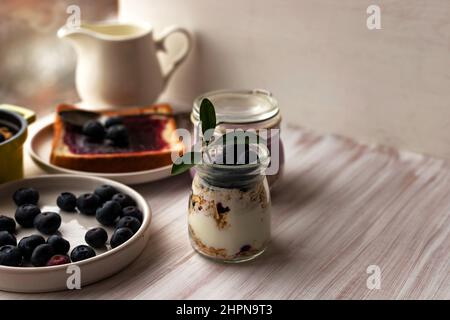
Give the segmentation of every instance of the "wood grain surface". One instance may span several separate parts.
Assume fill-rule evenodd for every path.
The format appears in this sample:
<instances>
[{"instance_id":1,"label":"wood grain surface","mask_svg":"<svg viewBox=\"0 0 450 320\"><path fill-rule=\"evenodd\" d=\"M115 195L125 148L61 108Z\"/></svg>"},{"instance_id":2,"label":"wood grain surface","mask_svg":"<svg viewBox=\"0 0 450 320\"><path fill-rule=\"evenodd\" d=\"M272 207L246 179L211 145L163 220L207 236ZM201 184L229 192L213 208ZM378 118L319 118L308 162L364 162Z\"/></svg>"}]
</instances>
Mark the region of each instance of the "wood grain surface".
<instances>
[{"instance_id":1,"label":"wood grain surface","mask_svg":"<svg viewBox=\"0 0 450 320\"><path fill-rule=\"evenodd\" d=\"M349 140L333 136L318 136L301 129L290 127L283 131L287 162L284 180L273 193L273 238L269 249L263 256L252 262L240 265L225 265L212 262L201 257L193 251L188 241L186 209L190 190L190 178L183 176L135 188L147 198L153 209L154 217L149 245L142 255L124 271L106 280L77 291L33 295L13 294L0 291L0 299L48 299L258 299L450 299L450 166L445 161L392 149L359 145ZM366 282L369 275L365 272L371 264L381 268L381 290L368 290ZM28 159L27 168L28 175L42 174Z\"/></svg>"}]
</instances>

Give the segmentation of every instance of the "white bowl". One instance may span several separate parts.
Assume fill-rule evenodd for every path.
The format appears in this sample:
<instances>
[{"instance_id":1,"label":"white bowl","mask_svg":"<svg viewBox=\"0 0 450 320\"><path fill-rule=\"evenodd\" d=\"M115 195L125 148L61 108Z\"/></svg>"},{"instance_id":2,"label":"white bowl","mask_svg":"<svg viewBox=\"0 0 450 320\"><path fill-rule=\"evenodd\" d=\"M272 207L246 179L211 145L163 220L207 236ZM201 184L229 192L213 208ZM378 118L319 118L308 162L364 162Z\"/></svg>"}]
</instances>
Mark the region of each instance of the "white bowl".
<instances>
[{"instance_id":1,"label":"white bowl","mask_svg":"<svg viewBox=\"0 0 450 320\"><path fill-rule=\"evenodd\" d=\"M142 210L144 218L141 228L132 238L122 245L113 249L108 246L108 250L96 250L97 256L88 260L61 266L36 268L32 267L12 267L0 266L0 290L18 292L35 293L68 290L67 281L72 274L67 273L69 267L75 265L80 267L81 275L80 279L82 287L106 278L118 272L132 262L143 250L148 242L151 219L151 211L145 199L134 190L120 183L102 178L67 175L51 175L17 181L0 186L0 214L5 216L14 217L16 206L12 199L13 192L22 187L32 187L39 191L40 195L39 205L44 211L60 212L60 209L56 205L56 199L61 192L72 192L76 195L92 192L96 187L106 184L111 185L121 192L129 195L136 201L138 208ZM62 223L59 230L63 237L71 243L71 250L78 245L85 244L84 237L87 230L100 226L95 217L85 215L78 213L71 213L61 212ZM36 229L25 229L17 225L17 240L32 234L40 234ZM113 232L113 228L101 226L108 232L109 239Z\"/></svg>"}]
</instances>

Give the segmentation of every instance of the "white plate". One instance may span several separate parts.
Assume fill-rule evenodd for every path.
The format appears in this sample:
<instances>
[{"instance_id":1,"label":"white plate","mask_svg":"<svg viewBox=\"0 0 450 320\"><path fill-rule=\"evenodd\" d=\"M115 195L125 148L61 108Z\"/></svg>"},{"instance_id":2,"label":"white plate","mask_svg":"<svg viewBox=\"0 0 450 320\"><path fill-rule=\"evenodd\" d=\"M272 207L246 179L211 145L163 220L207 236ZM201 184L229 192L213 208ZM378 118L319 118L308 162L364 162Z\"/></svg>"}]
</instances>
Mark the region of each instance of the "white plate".
<instances>
[{"instance_id":1,"label":"white plate","mask_svg":"<svg viewBox=\"0 0 450 320\"><path fill-rule=\"evenodd\" d=\"M99 177L110 179L129 185L134 185L156 181L170 177L171 173L171 165L152 170L124 173L116 173L112 174L104 173L87 172L67 169L54 165L50 163L50 157L52 145L53 133L53 127L54 115L52 115L42 118L30 128L30 137L26 144L26 148L31 158L40 168L49 173L69 174L78 175L82 174L83 175Z\"/></svg>"},{"instance_id":2,"label":"white plate","mask_svg":"<svg viewBox=\"0 0 450 320\"><path fill-rule=\"evenodd\" d=\"M45 176L17 181L0 186L0 213L7 216L14 217L16 206L12 199L12 193L22 187L32 187L39 191L40 195L39 205L42 210L60 212L55 203L59 194L64 191L72 192L76 195L92 191L97 187L104 184L110 184L119 191L132 197L144 214L144 220L140 229L131 239L119 247L109 250L96 250L97 256L87 260L67 265L41 268L27 267L20 268L0 266L0 290L16 292L24 292L31 293L67 290L67 279L72 274L67 273L69 266L76 265L81 268L81 285L84 286L106 278L118 272L132 262L143 250L148 242L151 219L151 211L145 199L134 190L122 184L110 180L93 177L83 177L67 175L54 175L52 176ZM95 218L78 213L71 213L61 212L62 222L59 231L63 237L69 241L72 249L79 245L85 244L84 237L87 230L100 225ZM17 241L32 234L40 234L36 229L24 229L17 225ZM101 226L107 230L110 239L113 229Z\"/></svg>"}]
</instances>

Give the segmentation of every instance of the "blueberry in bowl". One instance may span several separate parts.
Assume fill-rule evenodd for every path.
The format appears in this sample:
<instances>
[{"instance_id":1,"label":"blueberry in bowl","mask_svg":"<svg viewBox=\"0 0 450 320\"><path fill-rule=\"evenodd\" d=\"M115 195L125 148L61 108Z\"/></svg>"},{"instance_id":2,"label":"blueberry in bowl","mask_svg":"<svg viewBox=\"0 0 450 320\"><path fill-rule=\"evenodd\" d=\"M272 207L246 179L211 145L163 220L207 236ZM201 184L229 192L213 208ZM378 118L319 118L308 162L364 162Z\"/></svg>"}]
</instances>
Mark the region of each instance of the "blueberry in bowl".
<instances>
[{"instance_id":1,"label":"blueberry in bowl","mask_svg":"<svg viewBox=\"0 0 450 320\"><path fill-rule=\"evenodd\" d=\"M76 202L78 210L82 213L86 215L95 215L97 208L101 205L101 201L99 197L95 194L88 193L82 195L77 198L77 202Z\"/></svg>"},{"instance_id":2,"label":"blueberry in bowl","mask_svg":"<svg viewBox=\"0 0 450 320\"><path fill-rule=\"evenodd\" d=\"M128 228L118 228L120 229L116 229L116 230L112 236L110 242L111 248L115 248L123 244L133 237L134 234L132 230Z\"/></svg>"},{"instance_id":3,"label":"blueberry in bowl","mask_svg":"<svg viewBox=\"0 0 450 320\"><path fill-rule=\"evenodd\" d=\"M30 259L33 252L39 245L45 244L45 240L42 236L38 235L33 235L23 238L19 241L18 247L20 250L23 256L26 260Z\"/></svg>"},{"instance_id":4,"label":"blueberry in bowl","mask_svg":"<svg viewBox=\"0 0 450 320\"><path fill-rule=\"evenodd\" d=\"M117 229L124 228L129 228L134 233L136 233L139 229L141 226L141 222L137 219L133 217L129 216L124 216L126 217L121 218L117 224L116 227Z\"/></svg>"},{"instance_id":5,"label":"blueberry in bowl","mask_svg":"<svg viewBox=\"0 0 450 320\"><path fill-rule=\"evenodd\" d=\"M97 209L96 213L96 217L97 221L101 223L102 225L109 226L113 225L122 212L121 207L119 203L115 201L107 201L102 207Z\"/></svg>"},{"instance_id":6,"label":"blueberry in bowl","mask_svg":"<svg viewBox=\"0 0 450 320\"><path fill-rule=\"evenodd\" d=\"M90 258L95 257L96 255L95 251L90 247L85 245L81 245L76 247L72 250L70 257L73 262L77 262L89 259Z\"/></svg>"},{"instance_id":7,"label":"blueberry in bowl","mask_svg":"<svg viewBox=\"0 0 450 320\"><path fill-rule=\"evenodd\" d=\"M5 216L0 216L0 231L6 231L10 233L15 233L16 229L16 224L15 220L9 217Z\"/></svg>"},{"instance_id":8,"label":"blueberry in bowl","mask_svg":"<svg viewBox=\"0 0 450 320\"><path fill-rule=\"evenodd\" d=\"M127 207L122 210L122 214L121 217L125 217L128 216L133 217L137 219L142 223L143 221L143 214L141 210L134 206L129 206L131 207Z\"/></svg>"},{"instance_id":9,"label":"blueberry in bowl","mask_svg":"<svg viewBox=\"0 0 450 320\"><path fill-rule=\"evenodd\" d=\"M123 268L114 261L115 253L124 252L130 260L139 254L148 238L146 234L136 238L132 238L144 228L140 220L144 220L148 209L143 198L132 190L115 182L96 178L63 176L65 177L52 177L55 183L48 182L40 177L32 178L27 185L22 181L0 187L0 193L5 194L10 198L17 188L24 186L33 187L41 194L37 205L26 204L16 207L11 200L0 204L0 221L0 248L5 247L0 254L1 265L17 267L14 271L14 279L0 279L0 288L6 288L11 283L31 291L60 286L63 290L64 282L57 284L51 280L66 276L66 269L71 263L79 264L83 261L94 264L107 261L108 269L104 274ZM22 275L32 273L36 279L29 283L21 280ZM80 213L91 213L94 209L97 214L86 216ZM4 267L0 272L9 272ZM30 231L23 227L34 227ZM103 277L102 273L95 277ZM86 197L81 195L86 192ZM41 280L41 285L37 284Z\"/></svg>"},{"instance_id":10,"label":"blueberry in bowl","mask_svg":"<svg viewBox=\"0 0 450 320\"><path fill-rule=\"evenodd\" d=\"M121 208L124 208L132 206L136 206L136 202L129 196L125 194L121 193L117 193L119 194L114 195L112 199L113 201L117 201L121 206Z\"/></svg>"},{"instance_id":11,"label":"blueberry in bowl","mask_svg":"<svg viewBox=\"0 0 450 320\"><path fill-rule=\"evenodd\" d=\"M88 230L86 234L85 235L85 240L87 244L94 248L99 249L104 248L106 243L108 239L108 235L105 229L101 228L95 228Z\"/></svg>"},{"instance_id":12,"label":"blueberry in bowl","mask_svg":"<svg viewBox=\"0 0 450 320\"><path fill-rule=\"evenodd\" d=\"M12 267L20 267L22 264L23 259L22 255L20 251L17 247L11 245L8 245L0 247L0 265Z\"/></svg>"},{"instance_id":13,"label":"blueberry in bowl","mask_svg":"<svg viewBox=\"0 0 450 320\"><path fill-rule=\"evenodd\" d=\"M68 212L75 212L77 204L77 199L75 195L69 192L64 192L59 195L57 199L57 206L62 210Z\"/></svg>"},{"instance_id":14,"label":"blueberry in bowl","mask_svg":"<svg viewBox=\"0 0 450 320\"><path fill-rule=\"evenodd\" d=\"M109 185L103 185L94 190L94 194L98 196L103 203L112 199L114 195L116 195L118 192L115 188Z\"/></svg>"},{"instance_id":15,"label":"blueberry in bowl","mask_svg":"<svg viewBox=\"0 0 450 320\"><path fill-rule=\"evenodd\" d=\"M41 213L41 210L35 205L30 204L26 204L19 207L18 207L15 213L15 220L16 220L18 224L25 228L32 228L34 224L34 221L35 217Z\"/></svg>"},{"instance_id":16,"label":"blueberry in bowl","mask_svg":"<svg viewBox=\"0 0 450 320\"><path fill-rule=\"evenodd\" d=\"M51 257L49 261L47 262L46 266L57 266L61 265L70 264L71 262L70 257L66 255L56 255L52 257Z\"/></svg>"},{"instance_id":17,"label":"blueberry in bowl","mask_svg":"<svg viewBox=\"0 0 450 320\"><path fill-rule=\"evenodd\" d=\"M54 250L52 246L48 244L42 244L38 246L37 246L33 252L31 258L31 264L35 267L41 267L46 266L48 262L55 254Z\"/></svg>"},{"instance_id":18,"label":"blueberry in bowl","mask_svg":"<svg viewBox=\"0 0 450 320\"><path fill-rule=\"evenodd\" d=\"M0 247L2 246L9 245L16 246L17 244L17 240L15 236L10 233L6 231L1 231L0 234Z\"/></svg>"},{"instance_id":19,"label":"blueberry in bowl","mask_svg":"<svg viewBox=\"0 0 450 320\"><path fill-rule=\"evenodd\" d=\"M16 205L20 206L28 204L37 205L39 201L39 196L40 198L38 191L32 188L19 188L13 195L13 199Z\"/></svg>"},{"instance_id":20,"label":"blueberry in bowl","mask_svg":"<svg viewBox=\"0 0 450 320\"><path fill-rule=\"evenodd\" d=\"M62 220L60 215L54 212L45 212L36 216L34 220L34 225L37 230L44 234L49 235L56 233L61 225Z\"/></svg>"},{"instance_id":21,"label":"blueberry in bowl","mask_svg":"<svg viewBox=\"0 0 450 320\"><path fill-rule=\"evenodd\" d=\"M47 240L47 244L51 245L57 255L63 255L67 254L70 248L70 242L58 235L51 235Z\"/></svg>"}]
</instances>

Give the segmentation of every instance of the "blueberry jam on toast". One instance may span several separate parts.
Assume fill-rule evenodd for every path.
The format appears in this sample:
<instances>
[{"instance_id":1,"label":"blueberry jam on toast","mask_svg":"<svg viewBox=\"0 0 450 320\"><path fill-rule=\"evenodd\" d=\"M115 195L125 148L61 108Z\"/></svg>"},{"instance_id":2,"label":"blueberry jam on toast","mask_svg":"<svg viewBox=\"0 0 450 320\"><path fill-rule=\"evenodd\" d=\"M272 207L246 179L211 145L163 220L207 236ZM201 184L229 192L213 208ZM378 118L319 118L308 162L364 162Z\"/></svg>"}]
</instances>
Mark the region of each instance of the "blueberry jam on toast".
<instances>
[{"instance_id":1,"label":"blueberry jam on toast","mask_svg":"<svg viewBox=\"0 0 450 320\"><path fill-rule=\"evenodd\" d=\"M174 134L176 126L171 107L165 104L142 108L126 109L119 111L105 111L100 113L99 118L83 125L75 125L64 120L61 116L62 112L78 110L73 106L61 104L58 108L54 128L54 135L52 151L50 160L52 164L69 169L91 172L113 173L143 171L157 168L171 164L171 153L179 147Z\"/></svg>"}]
</instances>

